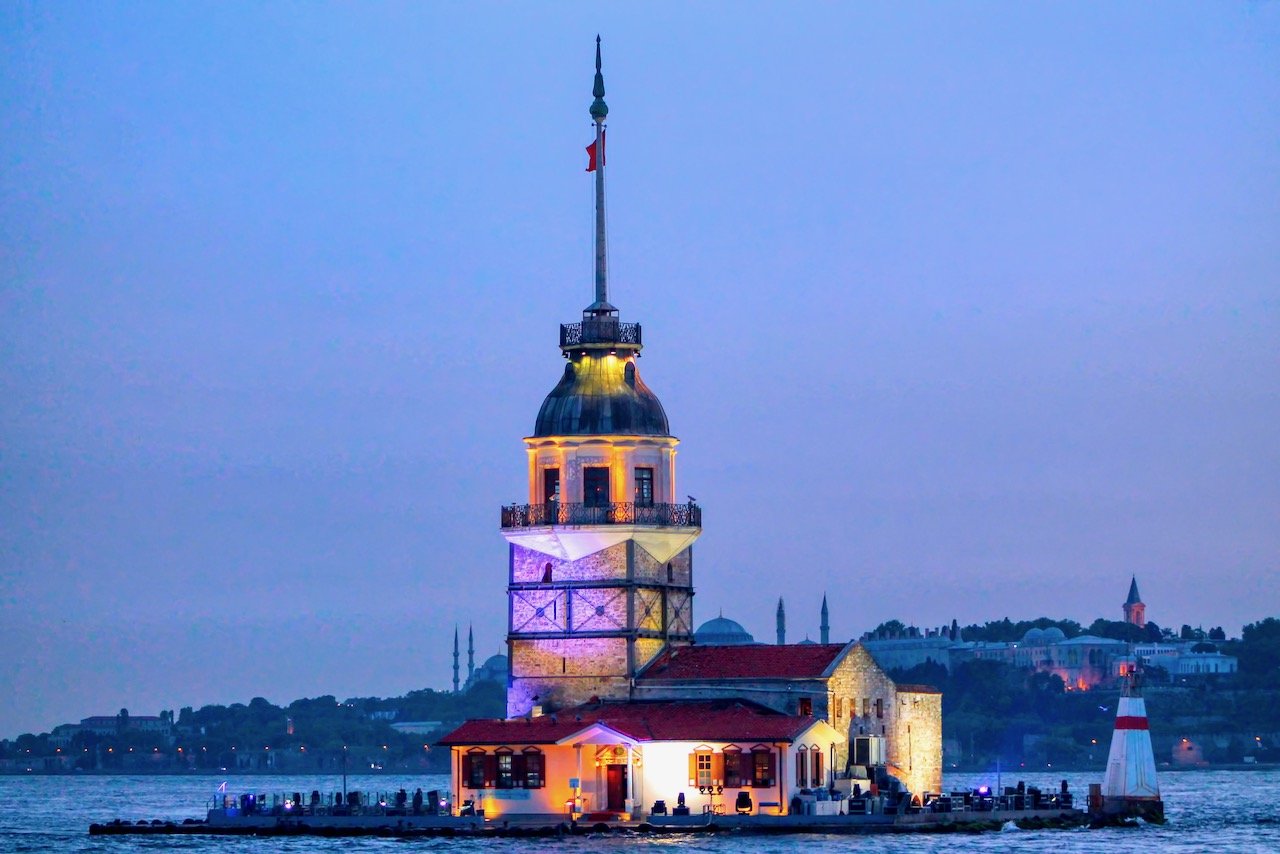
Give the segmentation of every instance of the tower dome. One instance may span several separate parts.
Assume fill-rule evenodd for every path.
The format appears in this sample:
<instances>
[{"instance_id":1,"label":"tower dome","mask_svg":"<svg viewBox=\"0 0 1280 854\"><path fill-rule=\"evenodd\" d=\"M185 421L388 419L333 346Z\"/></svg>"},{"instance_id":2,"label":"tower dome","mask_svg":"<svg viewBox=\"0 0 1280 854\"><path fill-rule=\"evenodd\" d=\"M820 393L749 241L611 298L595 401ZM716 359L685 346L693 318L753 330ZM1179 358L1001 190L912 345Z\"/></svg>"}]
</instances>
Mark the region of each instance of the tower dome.
<instances>
[{"instance_id":1,"label":"tower dome","mask_svg":"<svg viewBox=\"0 0 1280 854\"><path fill-rule=\"evenodd\" d=\"M634 356L598 355L593 353L570 359L559 382L543 402L535 423L534 437L612 434L670 436L667 416L658 398L641 379L635 365Z\"/></svg>"}]
</instances>

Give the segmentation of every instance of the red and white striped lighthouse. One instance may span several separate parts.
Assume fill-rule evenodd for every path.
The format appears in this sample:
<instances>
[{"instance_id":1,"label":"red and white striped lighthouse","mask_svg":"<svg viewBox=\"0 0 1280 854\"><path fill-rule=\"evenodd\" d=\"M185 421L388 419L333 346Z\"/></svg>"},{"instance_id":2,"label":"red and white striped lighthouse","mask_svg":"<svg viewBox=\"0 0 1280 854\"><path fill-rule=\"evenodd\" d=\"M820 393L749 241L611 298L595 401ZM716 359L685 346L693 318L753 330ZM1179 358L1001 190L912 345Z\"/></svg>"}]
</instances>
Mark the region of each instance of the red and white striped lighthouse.
<instances>
[{"instance_id":1,"label":"red and white striped lighthouse","mask_svg":"<svg viewBox=\"0 0 1280 854\"><path fill-rule=\"evenodd\" d=\"M1163 822L1164 818L1145 704L1136 687L1136 675L1132 675L1126 693L1119 700L1104 782L1101 789L1101 804L1091 804L1096 817L1107 818L1141 817L1148 821Z\"/></svg>"}]
</instances>

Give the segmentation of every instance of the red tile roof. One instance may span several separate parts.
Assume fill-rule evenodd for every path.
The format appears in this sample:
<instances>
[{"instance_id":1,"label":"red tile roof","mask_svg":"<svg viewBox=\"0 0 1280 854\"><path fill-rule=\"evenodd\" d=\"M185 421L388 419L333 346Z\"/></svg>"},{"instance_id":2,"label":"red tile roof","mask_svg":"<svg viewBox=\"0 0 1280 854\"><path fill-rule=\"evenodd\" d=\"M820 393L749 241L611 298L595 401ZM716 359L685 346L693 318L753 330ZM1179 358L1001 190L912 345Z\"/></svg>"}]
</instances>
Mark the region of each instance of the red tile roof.
<instances>
[{"instance_id":1,"label":"red tile roof","mask_svg":"<svg viewBox=\"0 0 1280 854\"><path fill-rule=\"evenodd\" d=\"M933 686L918 684L897 684L896 689L898 693L942 694L942 691L938 688Z\"/></svg>"},{"instance_id":2,"label":"red tile roof","mask_svg":"<svg viewBox=\"0 0 1280 854\"><path fill-rule=\"evenodd\" d=\"M815 717L785 715L746 700L728 699L704 701L645 701L589 704L530 719L468 721L439 741L440 745L518 745L555 743L596 723L603 724L624 735L640 741L715 741L748 742L791 741L816 721Z\"/></svg>"},{"instance_id":3,"label":"red tile roof","mask_svg":"<svg viewBox=\"0 0 1280 854\"><path fill-rule=\"evenodd\" d=\"M810 644L781 645L741 645L669 647L639 675L644 680L805 678L819 678L847 646L842 644Z\"/></svg>"}]
</instances>

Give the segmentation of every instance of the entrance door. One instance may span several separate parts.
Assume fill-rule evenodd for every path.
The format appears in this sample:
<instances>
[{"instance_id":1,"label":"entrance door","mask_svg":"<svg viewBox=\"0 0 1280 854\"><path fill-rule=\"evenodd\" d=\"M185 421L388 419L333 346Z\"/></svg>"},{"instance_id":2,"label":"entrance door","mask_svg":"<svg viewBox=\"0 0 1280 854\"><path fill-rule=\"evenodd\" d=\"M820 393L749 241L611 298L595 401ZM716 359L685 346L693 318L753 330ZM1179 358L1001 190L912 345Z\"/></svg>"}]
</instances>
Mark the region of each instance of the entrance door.
<instances>
[{"instance_id":1,"label":"entrance door","mask_svg":"<svg viewBox=\"0 0 1280 854\"><path fill-rule=\"evenodd\" d=\"M611 812L625 812L627 793L627 766L623 764L612 764L607 766L607 810Z\"/></svg>"},{"instance_id":2,"label":"entrance door","mask_svg":"<svg viewBox=\"0 0 1280 854\"><path fill-rule=\"evenodd\" d=\"M583 468L584 484L584 503L586 507L592 508L607 507L610 502L609 468L592 466Z\"/></svg>"}]
</instances>

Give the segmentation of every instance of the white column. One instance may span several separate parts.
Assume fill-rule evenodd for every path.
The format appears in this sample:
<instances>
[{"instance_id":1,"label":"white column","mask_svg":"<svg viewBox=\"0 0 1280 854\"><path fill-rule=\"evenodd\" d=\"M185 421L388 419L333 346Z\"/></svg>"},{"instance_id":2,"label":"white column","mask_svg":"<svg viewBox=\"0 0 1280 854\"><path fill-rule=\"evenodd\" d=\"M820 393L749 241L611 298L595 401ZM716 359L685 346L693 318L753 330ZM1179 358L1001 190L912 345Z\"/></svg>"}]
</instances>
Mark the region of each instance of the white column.
<instances>
[{"instance_id":1,"label":"white column","mask_svg":"<svg viewBox=\"0 0 1280 854\"><path fill-rule=\"evenodd\" d=\"M627 757L627 776L626 809L628 813L634 813L635 809L634 782L633 747L629 744L626 745Z\"/></svg>"}]
</instances>

